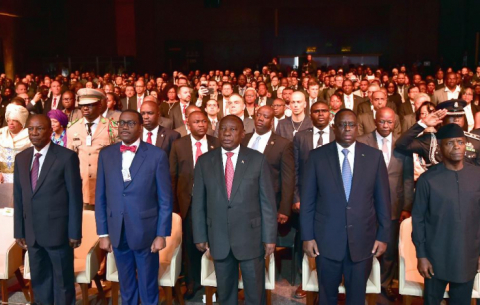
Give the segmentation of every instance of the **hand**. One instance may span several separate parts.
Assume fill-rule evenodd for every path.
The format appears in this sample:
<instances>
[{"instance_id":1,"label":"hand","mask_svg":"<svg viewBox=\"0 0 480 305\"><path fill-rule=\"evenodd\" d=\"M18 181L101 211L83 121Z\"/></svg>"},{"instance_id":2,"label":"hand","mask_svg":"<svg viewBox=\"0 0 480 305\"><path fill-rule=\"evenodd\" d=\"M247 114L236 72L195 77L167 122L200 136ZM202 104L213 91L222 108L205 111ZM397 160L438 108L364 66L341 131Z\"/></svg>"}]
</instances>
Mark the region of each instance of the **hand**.
<instances>
[{"instance_id":1,"label":"hand","mask_svg":"<svg viewBox=\"0 0 480 305\"><path fill-rule=\"evenodd\" d=\"M22 249L27 250L28 250L28 249L25 238L19 238L21 239L16 239L16 242Z\"/></svg>"},{"instance_id":2,"label":"hand","mask_svg":"<svg viewBox=\"0 0 480 305\"><path fill-rule=\"evenodd\" d=\"M2 173L0 173L0 183L4 183L4 177Z\"/></svg>"},{"instance_id":3,"label":"hand","mask_svg":"<svg viewBox=\"0 0 480 305\"><path fill-rule=\"evenodd\" d=\"M201 252L205 252L205 251L209 250L209 246L207 242L203 242L205 243L197 243L196 245L197 249Z\"/></svg>"},{"instance_id":4,"label":"hand","mask_svg":"<svg viewBox=\"0 0 480 305\"><path fill-rule=\"evenodd\" d=\"M374 246L372 250L372 254L374 254L374 256L378 258L379 257L386 251L387 247L387 243L386 243L376 240L374 244Z\"/></svg>"},{"instance_id":5,"label":"hand","mask_svg":"<svg viewBox=\"0 0 480 305\"><path fill-rule=\"evenodd\" d=\"M434 276L433 269L433 267L427 258L418 258L417 267L418 270L422 277L430 279Z\"/></svg>"},{"instance_id":6,"label":"hand","mask_svg":"<svg viewBox=\"0 0 480 305\"><path fill-rule=\"evenodd\" d=\"M78 248L81 244L81 238L80 240L70 239L69 238L69 243L70 247L74 248L72 249Z\"/></svg>"},{"instance_id":7,"label":"hand","mask_svg":"<svg viewBox=\"0 0 480 305\"><path fill-rule=\"evenodd\" d=\"M280 213L277 213L277 222L281 224L285 224L288 220L289 219L288 216L285 215Z\"/></svg>"},{"instance_id":8,"label":"hand","mask_svg":"<svg viewBox=\"0 0 480 305\"><path fill-rule=\"evenodd\" d=\"M33 98L32 101L33 102L35 103L39 101L41 97L41 93L39 92L37 92Z\"/></svg>"},{"instance_id":9,"label":"hand","mask_svg":"<svg viewBox=\"0 0 480 305\"><path fill-rule=\"evenodd\" d=\"M296 213L299 213L300 211L300 202L296 202L298 203L294 203L292 206L292 211Z\"/></svg>"},{"instance_id":10,"label":"hand","mask_svg":"<svg viewBox=\"0 0 480 305\"><path fill-rule=\"evenodd\" d=\"M265 257L263 258L267 259L275 250L275 244L270 244L264 243L265 255Z\"/></svg>"},{"instance_id":11,"label":"hand","mask_svg":"<svg viewBox=\"0 0 480 305\"><path fill-rule=\"evenodd\" d=\"M303 251L306 253L308 257L313 258L317 257L320 254L318 248L317 244L315 240L312 240L308 241L304 241L303 244Z\"/></svg>"},{"instance_id":12,"label":"hand","mask_svg":"<svg viewBox=\"0 0 480 305\"><path fill-rule=\"evenodd\" d=\"M442 109L428 114L425 118L422 119L422 122L429 127L434 127L441 123L442 123L442 119L446 116L447 112L447 110L446 109Z\"/></svg>"},{"instance_id":13,"label":"hand","mask_svg":"<svg viewBox=\"0 0 480 305\"><path fill-rule=\"evenodd\" d=\"M400 223L404 220L411 217L411 212L407 211L402 211L400 216L399 223Z\"/></svg>"},{"instance_id":14,"label":"hand","mask_svg":"<svg viewBox=\"0 0 480 305\"><path fill-rule=\"evenodd\" d=\"M152 253L156 253L165 248L166 246L166 239L165 237L157 236L154 240L151 246L151 251Z\"/></svg>"},{"instance_id":15,"label":"hand","mask_svg":"<svg viewBox=\"0 0 480 305\"><path fill-rule=\"evenodd\" d=\"M110 239L107 235L107 237L101 237L100 240L100 248L105 251L109 252L109 253L113 251Z\"/></svg>"}]
</instances>

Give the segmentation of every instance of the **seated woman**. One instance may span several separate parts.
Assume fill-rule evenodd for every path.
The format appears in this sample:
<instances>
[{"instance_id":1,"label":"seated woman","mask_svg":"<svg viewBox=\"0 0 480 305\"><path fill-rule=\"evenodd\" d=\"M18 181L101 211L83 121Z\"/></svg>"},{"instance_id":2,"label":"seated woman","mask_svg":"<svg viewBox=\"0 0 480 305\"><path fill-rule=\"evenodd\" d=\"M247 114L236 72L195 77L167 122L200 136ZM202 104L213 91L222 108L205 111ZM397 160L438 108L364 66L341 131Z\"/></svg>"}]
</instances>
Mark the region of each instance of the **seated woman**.
<instances>
[{"instance_id":1,"label":"seated woman","mask_svg":"<svg viewBox=\"0 0 480 305\"><path fill-rule=\"evenodd\" d=\"M28 134L28 130L25 127L29 114L28 110L22 106L14 104L9 104L6 109L5 117L8 125L0 129L0 208L7 207L13 207L13 183L14 163L16 154L31 146Z\"/></svg>"},{"instance_id":2,"label":"seated woman","mask_svg":"<svg viewBox=\"0 0 480 305\"><path fill-rule=\"evenodd\" d=\"M53 143L67 148L67 137L66 132L67 126L69 122L68 120L68 116L60 110L52 110L48 112L47 116L50 118L53 131L51 138Z\"/></svg>"}]
</instances>

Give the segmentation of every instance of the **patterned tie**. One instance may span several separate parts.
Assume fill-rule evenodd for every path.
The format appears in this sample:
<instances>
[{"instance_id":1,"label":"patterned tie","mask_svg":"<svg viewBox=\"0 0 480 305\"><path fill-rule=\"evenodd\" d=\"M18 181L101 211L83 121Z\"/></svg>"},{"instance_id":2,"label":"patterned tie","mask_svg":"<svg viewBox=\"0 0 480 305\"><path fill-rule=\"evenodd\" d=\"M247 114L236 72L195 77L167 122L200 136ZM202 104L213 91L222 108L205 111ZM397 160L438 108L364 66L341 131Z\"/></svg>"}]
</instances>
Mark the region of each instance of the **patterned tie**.
<instances>
[{"instance_id":1,"label":"patterned tie","mask_svg":"<svg viewBox=\"0 0 480 305\"><path fill-rule=\"evenodd\" d=\"M323 145L323 139L322 134L323 136L324 130L323 132L322 130L318 132L319 136L319 138L317 142L317 147L319 147Z\"/></svg>"},{"instance_id":2,"label":"patterned tie","mask_svg":"<svg viewBox=\"0 0 480 305\"><path fill-rule=\"evenodd\" d=\"M201 142L197 142L195 143L196 147L195 162L196 163L198 159L202 154L201 146Z\"/></svg>"},{"instance_id":3,"label":"patterned tie","mask_svg":"<svg viewBox=\"0 0 480 305\"><path fill-rule=\"evenodd\" d=\"M36 187L38 179L39 173L39 159L42 155L43 154L37 153L35 154L35 158L31 171L31 177L32 191L34 191Z\"/></svg>"},{"instance_id":4,"label":"patterned tie","mask_svg":"<svg viewBox=\"0 0 480 305\"><path fill-rule=\"evenodd\" d=\"M349 150L347 149L343 149L342 152L344 155L344 159L342 167L342 178L344 186L345 193L347 201L348 202L350 194L351 188L352 178L352 174L350 165L349 161L347 157Z\"/></svg>"},{"instance_id":5,"label":"patterned tie","mask_svg":"<svg viewBox=\"0 0 480 305\"><path fill-rule=\"evenodd\" d=\"M147 134L148 136L146 142L150 144L152 144L152 137L153 133L152 132L148 132Z\"/></svg>"},{"instance_id":6,"label":"patterned tie","mask_svg":"<svg viewBox=\"0 0 480 305\"><path fill-rule=\"evenodd\" d=\"M56 109L57 103L56 99L57 100L56 96L53 100L53 107L51 108Z\"/></svg>"},{"instance_id":7,"label":"patterned tie","mask_svg":"<svg viewBox=\"0 0 480 305\"><path fill-rule=\"evenodd\" d=\"M382 141L383 141L382 150L386 165L388 166L390 161L388 147L388 140L387 138L383 138Z\"/></svg>"},{"instance_id":8,"label":"patterned tie","mask_svg":"<svg viewBox=\"0 0 480 305\"><path fill-rule=\"evenodd\" d=\"M254 142L252 146L252 149L255 150L259 151L259 145L261 138L262 137L258 136L257 137Z\"/></svg>"},{"instance_id":9,"label":"patterned tie","mask_svg":"<svg viewBox=\"0 0 480 305\"><path fill-rule=\"evenodd\" d=\"M225 170L225 178L227 193L227 197L230 201L230 197L233 183L234 173L234 169L232 159L231 159L234 154L235 153L230 152L226 152L227 158Z\"/></svg>"}]
</instances>

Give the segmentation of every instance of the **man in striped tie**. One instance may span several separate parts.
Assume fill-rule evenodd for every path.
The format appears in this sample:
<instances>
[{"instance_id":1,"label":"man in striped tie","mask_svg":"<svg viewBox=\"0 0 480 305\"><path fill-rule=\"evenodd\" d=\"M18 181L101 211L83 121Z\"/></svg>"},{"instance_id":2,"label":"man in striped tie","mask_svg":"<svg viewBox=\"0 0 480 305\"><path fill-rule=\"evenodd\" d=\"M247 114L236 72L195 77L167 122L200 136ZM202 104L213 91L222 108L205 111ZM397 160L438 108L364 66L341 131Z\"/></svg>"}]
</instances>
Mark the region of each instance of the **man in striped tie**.
<instances>
[{"instance_id":1,"label":"man in striped tie","mask_svg":"<svg viewBox=\"0 0 480 305\"><path fill-rule=\"evenodd\" d=\"M219 138L221 147L200 156L196 164L192 202L193 237L198 249L203 252L208 251L214 261L217 283L219 304L237 304L239 269L241 269L245 293L245 304L265 304L265 259L274 252L277 232L277 211L274 191L268 162L263 154L240 144L245 135L241 119L233 115L228 115L222 119L219 125Z\"/></svg>"},{"instance_id":2,"label":"man in striped tie","mask_svg":"<svg viewBox=\"0 0 480 305\"><path fill-rule=\"evenodd\" d=\"M356 141L357 121L355 113L348 109L342 109L336 114L334 125L335 141L312 151L308 159L302 187L300 213L301 234L304 250L308 256L316 259L319 288L319 304L337 304L338 287L344 276L345 282L347 304L363 304L365 300L366 283L371 271L373 256L378 257L385 252L389 240L391 208L390 203L390 193L387 170L382 151Z\"/></svg>"}]
</instances>

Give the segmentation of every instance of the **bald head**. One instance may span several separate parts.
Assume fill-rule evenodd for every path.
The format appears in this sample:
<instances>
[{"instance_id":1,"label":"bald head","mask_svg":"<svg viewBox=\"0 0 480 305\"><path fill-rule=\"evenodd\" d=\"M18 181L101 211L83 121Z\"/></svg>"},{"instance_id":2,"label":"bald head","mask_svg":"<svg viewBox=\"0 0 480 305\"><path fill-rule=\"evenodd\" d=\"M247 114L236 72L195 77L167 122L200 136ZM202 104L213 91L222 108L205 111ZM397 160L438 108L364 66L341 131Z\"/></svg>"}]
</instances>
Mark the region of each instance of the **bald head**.
<instances>
[{"instance_id":1,"label":"bald head","mask_svg":"<svg viewBox=\"0 0 480 305\"><path fill-rule=\"evenodd\" d=\"M155 96L149 95L148 96L144 98L144 102L148 101L153 102L156 104L158 104L158 102L157 98L153 97Z\"/></svg>"},{"instance_id":2,"label":"bald head","mask_svg":"<svg viewBox=\"0 0 480 305\"><path fill-rule=\"evenodd\" d=\"M186 117L188 118L189 115L193 112L197 111L201 111L202 110L198 107L193 105L191 105L186 108L185 113Z\"/></svg>"},{"instance_id":3,"label":"bald head","mask_svg":"<svg viewBox=\"0 0 480 305\"><path fill-rule=\"evenodd\" d=\"M391 108L387 107L383 107L383 108L377 110L375 120L378 134L379 133L383 138L388 137L393 131L395 126L395 122L396 118L395 113Z\"/></svg>"}]
</instances>

